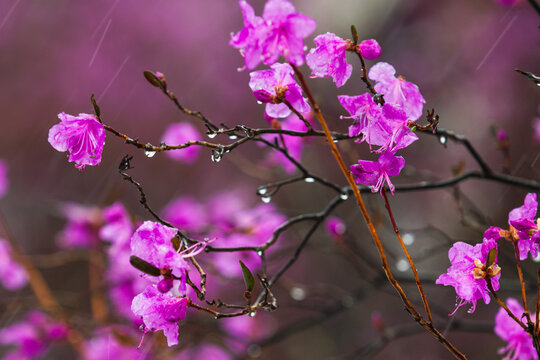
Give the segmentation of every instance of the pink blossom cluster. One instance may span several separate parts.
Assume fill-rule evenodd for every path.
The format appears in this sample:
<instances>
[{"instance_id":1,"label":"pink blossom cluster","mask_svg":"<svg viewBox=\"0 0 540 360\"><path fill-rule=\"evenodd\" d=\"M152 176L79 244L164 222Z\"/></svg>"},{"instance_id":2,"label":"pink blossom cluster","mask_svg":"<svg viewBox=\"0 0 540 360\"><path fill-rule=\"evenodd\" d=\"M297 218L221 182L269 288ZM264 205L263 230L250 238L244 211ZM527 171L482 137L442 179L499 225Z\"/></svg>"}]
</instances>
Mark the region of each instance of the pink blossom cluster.
<instances>
[{"instance_id":1,"label":"pink blossom cluster","mask_svg":"<svg viewBox=\"0 0 540 360\"><path fill-rule=\"evenodd\" d=\"M531 337L527 332L510 317L505 309L501 307L498 311L495 318L495 326L494 331L500 338L508 343L506 347L499 349L499 354L506 354L505 359L532 360L537 360L538 356ZM506 304L509 310L515 315L519 317L524 313L524 309L515 298L508 298ZM531 318L535 319L535 314L531 314Z\"/></svg>"},{"instance_id":2,"label":"pink blossom cluster","mask_svg":"<svg viewBox=\"0 0 540 360\"><path fill-rule=\"evenodd\" d=\"M26 271L19 263L14 260L11 247L7 240L0 239L0 282L5 289L13 291L17 290L25 286L28 281L28 276Z\"/></svg>"}]
</instances>

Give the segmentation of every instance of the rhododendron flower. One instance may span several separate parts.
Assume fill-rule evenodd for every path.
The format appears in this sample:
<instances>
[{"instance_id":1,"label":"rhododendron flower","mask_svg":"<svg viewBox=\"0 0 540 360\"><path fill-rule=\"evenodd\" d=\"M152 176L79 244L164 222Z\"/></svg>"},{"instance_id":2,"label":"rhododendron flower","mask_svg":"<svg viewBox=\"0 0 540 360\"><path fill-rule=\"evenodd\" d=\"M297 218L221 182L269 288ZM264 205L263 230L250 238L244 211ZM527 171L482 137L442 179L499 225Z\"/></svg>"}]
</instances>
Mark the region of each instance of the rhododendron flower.
<instances>
[{"instance_id":1,"label":"rhododendron flower","mask_svg":"<svg viewBox=\"0 0 540 360\"><path fill-rule=\"evenodd\" d=\"M176 297L169 293L161 293L154 285L149 285L142 293L136 296L133 300L131 308L134 314L142 318L145 326L146 330L154 332L162 329L165 336L166 336L168 345L171 346L178 344L178 336L179 332L177 323L185 318L188 300L184 297Z\"/></svg>"},{"instance_id":2,"label":"rhododendron flower","mask_svg":"<svg viewBox=\"0 0 540 360\"><path fill-rule=\"evenodd\" d=\"M107 359L122 360L143 359L147 359L147 357L141 355L141 351L135 346L131 346L121 341L122 337L128 335L123 333L116 335L119 330L116 326L114 330L106 329L101 329L94 337L87 341L84 347L85 353L85 358L89 360L100 360Z\"/></svg>"},{"instance_id":3,"label":"rhododendron flower","mask_svg":"<svg viewBox=\"0 0 540 360\"><path fill-rule=\"evenodd\" d=\"M196 232L201 232L208 223L208 217L203 204L192 197L187 196L179 197L167 204L163 211L163 215L166 220L179 229Z\"/></svg>"},{"instance_id":4,"label":"rhododendron flower","mask_svg":"<svg viewBox=\"0 0 540 360\"><path fill-rule=\"evenodd\" d=\"M275 134L266 134L262 137L272 143L277 139L280 146L284 146L291 157L297 161L301 161L303 146L305 139L298 136L292 136L284 134L280 136ZM268 161L271 164L277 164L281 165L287 174L292 174L297 168L282 152L274 150L269 152ZM302 132L308 131L308 129L304 122L298 118L295 114L292 114L280 123L281 129Z\"/></svg>"},{"instance_id":5,"label":"rhododendron flower","mask_svg":"<svg viewBox=\"0 0 540 360\"><path fill-rule=\"evenodd\" d=\"M198 130L190 123L176 123L168 126L162 138L162 142L168 145L180 145L190 141L203 140ZM200 150L199 146L189 146L189 147L181 149L166 151L166 155L172 159L176 160L183 163L190 164L194 163L198 157Z\"/></svg>"},{"instance_id":6,"label":"rhododendron flower","mask_svg":"<svg viewBox=\"0 0 540 360\"><path fill-rule=\"evenodd\" d=\"M39 357L45 353L49 345L54 341L60 341L66 338L69 329L62 323L52 321L44 314L38 311L32 311L26 315L24 320L18 323L11 325L0 330L0 344L15 346L16 349L6 354L3 358L7 360L32 359Z\"/></svg>"},{"instance_id":7,"label":"rhododendron flower","mask_svg":"<svg viewBox=\"0 0 540 360\"><path fill-rule=\"evenodd\" d=\"M346 231L346 225L340 218L332 216L334 217L329 217L325 223L325 229L327 233L328 234L335 240L341 240Z\"/></svg>"},{"instance_id":8,"label":"rhododendron flower","mask_svg":"<svg viewBox=\"0 0 540 360\"><path fill-rule=\"evenodd\" d=\"M482 298L487 305L490 301L490 296L486 281L487 276L496 292L499 288L500 268L497 264L497 257L490 266L486 266L488 255L491 249L497 249L497 245L496 241L485 239L483 242L474 246L463 242L455 242L448 254L451 264L446 273L439 276L435 283L454 287L459 301L454 312L460 307L467 303L472 303L470 313L474 312L478 300Z\"/></svg>"},{"instance_id":9,"label":"rhododendron flower","mask_svg":"<svg viewBox=\"0 0 540 360\"><path fill-rule=\"evenodd\" d=\"M1 160L0 161L0 198L4 196L6 194L8 187L7 169L7 165L5 161Z\"/></svg>"},{"instance_id":10,"label":"rhododendron flower","mask_svg":"<svg viewBox=\"0 0 540 360\"><path fill-rule=\"evenodd\" d=\"M534 347L532 338L529 333L528 333L510 317L505 309L500 307L495 318L495 326L494 331L499 337L508 343L506 347L499 349L499 354L506 354L505 359L514 359L525 360L538 359L537 353ZM517 300L513 298L508 298L506 304L509 309L519 319L524 312L523 308ZM532 314L530 318L534 319L536 315Z\"/></svg>"},{"instance_id":11,"label":"rhododendron flower","mask_svg":"<svg viewBox=\"0 0 540 360\"><path fill-rule=\"evenodd\" d=\"M312 71L312 77L327 77L331 76L337 87L341 87L351 76L353 67L346 60L346 54L348 42L332 33L325 33L327 34L318 35L314 40L316 48L311 49L306 58L307 64Z\"/></svg>"},{"instance_id":12,"label":"rhododendron flower","mask_svg":"<svg viewBox=\"0 0 540 360\"><path fill-rule=\"evenodd\" d=\"M119 201L107 207L102 212L105 223L99 231L99 237L104 240L110 242L112 245L111 250L117 250L129 248L129 244L133 230L133 225L129 215L126 209Z\"/></svg>"},{"instance_id":13,"label":"rhododendron flower","mask_svg":"<svg viewBox=\"0 0 540 360\"><path fill-rule=\"evenodd\" d=\"M490 227L484 236L488 236L492 239L497 240L502 237L506 237L510 240L518 240L517 244L520 256L520 260L525 260L530 252L533 257L537 257L540 244L540 235L538 219L535 219L538 207L537 196L535 193L530 193L525 196L524 204L520 207L514 209L509 212L508 221L511 230L507 231L497 227Z\"/></svg>"},{"instance_id":14,"label":"rhododendron flower","mask_svg":"<svg viewBox=\"0 0 540 360\"><path fill-rule=\"evenodd\" d=\"M16 290L21 288L26 285L28 281L28 277L26 271L20 264L13 260L11 253L11 247L7 241L3 239L0 239L0 281L3 287L9 290Z\"/></svg>"},{"instance_id":15,"label":"rhododendron flower","mask_svg":"<svg viewBox=\"0 0 540 360\"><path fill-rule=\"evenodd\" d=\"M369 78L377 82L374 87L377 92L383 94L386 103L399 107L405 111L409 120L414 121L422 116L423 108L425 101L416 85L404 80L402 77L395 77L396 72L393 66L384 62L379 62L372 67L369 72Z\"/></svg>"},{"instance_id":16,"label":"rhododendron flower","mask_svg":"<svg viewBox=\"0 0 540 360\"><path fill-rule=\"evenodd\" d=\"M269 0L264 7L262 18L255 16L253 9L246 1L242 0L239 3L242 10L244 21L244 28L231 38L230 45L240 50L245 58L245 64L248 69L254 69L262 60L265 65L271 65L275 63L281 54L289 62L297 66L303 65L304 59L304 39L315 30L316 22L311 18L296 12L294 6L287 0Z\"/></svg>"},{"instance_id":17,"label":"rhododendron flower","mask_svg":"<svg viewBox=\"0 0 540 360\"><path fill-rule=\"evenodd\" d=\"M394 193L395 188L390 180L390 176L397 176L405 165L405 161L403 157L397 156L390 152L387 152L380 155L378 161L371 161L359 160L357 164L350 166L350 170L355 179L356 183L370 186L373 192L382 191L385 182L387 183L392 194Z\"/></svg>"},{"instance_id":18,"label":"rhododendron flower","mask_svg":"<svg viewBox=\"0 0 540 360\"><path fill-rule=\"evenodd\" d=\"M368 93L358 96L338 96L338 99L344 108L350 113L351 117L346 117L342 116L341 118L351 118L355 121L349 128L349 137L361 135L363 136L355 142L361 142L366 141L370 146L370 150L373 145L382 146L377 152L392 151L406 147L419 138L407 127L407 118L405 113L401 110L389 104L382 106L376 103Z\"/></svg>"},{"instance_id":19,"label":"rhododendron flower","mask_svg":"<svg viewBox=\"0 0 540 360\"><path fill-rule=\"evenodd\" d=\"M188 263L184 260L184 256L175 249L171 239L177 235L177 230L152 221L145 221L135 232L131 239L131 249L133 255L151 264L161 270L163 276L171 274L181 279L180 291L185 293L185 272L188 267Z\"/></svg>"},{"instance_id":20,"label":"rhododendron flower","mask_svg":"<svg viewBox=\"0 0 540 360\"><path fill-rule=\"evenodd\" d=\"M69 151L69 162L75 162L76 167L80 170L84 169L86 165L90 165L94 166L100 164L105 140L105 130L103 126L94 115L82 113L76 117L65 113L61 113L57 115L61 122L53 126L49 131L48 140L52 147L61 152Z\"/></svg>"},{"instance_id":21,"label":"rhododendron flower","mask_svg":"<svg viewBox=\"0 0 540 360\"><path fill-rule=\"evenodd\" d=\"M265 312L257 312L256 316L241 316L228 318L224 318L220 323L223 331L229 335L226 340L226 346L237 354L241 354L247 350L250 344L257 343L266 338L270 337L277 329L277 322L274 317Z\"/></svg>"},{"instance_id":22,"label":"rhododendron flower","mask_svg":"<svg viewBox=\"0 0 540 360\"><path fill-rule=\"evenodd\" d=\"M302 95L302 90L294 78L294 73L292 67L288 64L277 63L271 66L272 69L256 71L250 73L251 78L249 84L256 98L260 101L266 103L266 114L271 117L276 118L283 118L290 115L291 111L285 103L280 102L281 97L290 103L292 107L302 114L311 111L306 99Z\"/></svg>"},{"instance_id":23,"label":"rhododendron flower","mask_svg":"<svg viewBox=\"0 0 540 360\"><path fill-rule=\"evenodd\" d=\"M84 248L95 247L98 243L98 232L103 221L102 214L99 208L95 207L88 207L74 203L69 202L61 205L61 211L67 219L68 221L65 227L57 237L57 242L60 247L65 248Z\"/></svg>"},{"instance_id":24,"label":"rhododendron flower","mask_svg":"<svg viewBox=\"0 0 540 360\"><path fill-rule=\"evenodd\" d=\"M382 51L381 47L375 39L371 39L367 40L364 40L358 45L360 52L362 56L363 57L368 60L373 60L379 57Z\"/></svg>"}]
</instances>

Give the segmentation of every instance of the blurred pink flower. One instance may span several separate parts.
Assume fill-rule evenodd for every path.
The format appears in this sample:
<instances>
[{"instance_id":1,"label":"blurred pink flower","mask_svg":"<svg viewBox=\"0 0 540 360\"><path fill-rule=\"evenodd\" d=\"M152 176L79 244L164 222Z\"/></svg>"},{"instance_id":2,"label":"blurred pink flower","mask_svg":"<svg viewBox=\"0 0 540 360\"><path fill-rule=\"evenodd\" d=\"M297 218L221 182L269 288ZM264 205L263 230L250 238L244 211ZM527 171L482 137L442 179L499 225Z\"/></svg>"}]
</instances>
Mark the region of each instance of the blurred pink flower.
<instances>
[{"instance_id":1,"label":"blurred pink flower","mask_svg":"<svg viewBox=\"0 0 540 360\"><path fill-rule=\"evenodd\" d=\"M339 218L334 216L330 217L329 217L325 223L325 229L327 233L332 239L337 240L341 240L346 231L346 226L344 222Z\"/></svg>"},{"instance_id":2,"label":"blurred pink flower","mask_svg":"<svg viewBox=\"0 0 540 360\"><path fill-rule=\"evenodd\" d=\"M13 260L11 253L11 247L7 241L3 239L0 239L0 283L2 283L3 287L9 290L15 290L19 289L23 287L27 284L28 280L28 276L25 269L18 263Z\"/></svg>"},{"instance_id":3,"label":"blurred pink flower","mask_svg":"<svg viewBox=\"0 0 540 360\"><path fill-rule=\"evenodd\" d=\"M57 236L57 243L62 248L86 248L95 247L98 243L98 232L103 220L101 210L96 207L88 207L74 203L68 202L61 205L61 211L68 221L64 229Z\"/></svg>"},{"instance_id":4,"label":"blurred pink flower","mask_svg":"<svg viewBox=\"0 0 540 360\"><path fill-rule=\"evenodd\" d=\"M387 152L380 155L378 161L371 161L359 160L358 163L350 166L350 170L355 179L356 183L370 186L373 192L382 191L385 182L387 183L393 195L395 188L390 180L390 176L397 176L405 165L405 161L403 157L397 156L389 152Z\"/></svg>"},{"instance_id":5,"label":"blurred pink flower","mask_svg":"<svg viewBox=\"0 0 540 360\"><path fill-rule=\"evenodd\" d=\"M409 120L414 121L418 119L422 116L423 108L425 101L420 92L418 86L409 82L404 80L401 76L397 77L395 75L396 72L393 66L384 62L380 62L371 67L369 74L369 78L377 82L374 87L377 92L384 95L385 102L398 107L405 111Z\"/></svg>"},{"instance_id":6,"label":"blurred pink flower","mask_svg":"<svg viewBox=\"0 0 540 360\"><path fill-rule=\"evenodd\" d=\"M32 311L27 314L24 320L18 323L11 325L0 330L0 344L14 346L16 349L4 355L3 359L9 360L32 359L39 357L45 353L49 345L54 341L60 341L66 338L68 331L67 326L61 323L53 321L46 315L38 311Z\"/></svg>"},{"instance_id":7,"label":"blurred pink flower","mask_svg":"<svg viewBox=\"0 0 540 360\"><path fill-rule=\"evenodd\" d=\"M141 360L149 358L135 346L129 345L120 339L130 335L127 331L120 332L120 328L116 327L113 329L107 328L99 329L91 339L87 340L84 347L85 353L85 358L89 360L101 360L105 359L124 360L129 360L136 359Z\"/></svg>"},{"instance_id":8,"label":"blurred pink flower","mask_svg":"<svg viewBox=\"0 0 540 360\"><path fill-rule=\"evenodd\" d=\"M134 230L132 222L128 213L124 206L119 202L115 202L115 203L103 209L103 216L105 223L99 231L99 237L104 240L110 242L113 246L108 250L113 252L123 249L129 248L129 243Z\"/></svg>"},{"instance_id":9,"label":"blurred pink flower","mask_svg":"<svg viewBox=\"0 0 540 360\"><path fill-rule=\"evenodd\" d=\"M285 100L289 102L294 109L301 113L306 113L311 111L306 99L302 97L302 90L294 78L294 73L292 67L288 64L276 63L271 66L271 69L251 72L249 85L258 100L266 103L266 107L265 111L268 116L275 118L283 118L290 115L291 111L285 103L279 102L278 97L283 96Z\"/></svg>"},{"instance_id":10,"label":"blurred pink flower","mask_svg":"<svg viewBox=\"0 0 540 360\"><path fill-rule=\"evenodd\" d=\"M185 230L200 233L208 223L208 217L203 204L192 197L187 196L183 196L174 199L166 205L163 211L163 217L174 226L183 231Z\"/></svg>"},{"instance_id":11,"label":"blurred pink flower","mask_svg":"<svg viewBox=\"0 0 540 360\"><path fill-rule=\"evenodd\" d=\"M198 359L205 360L232 360L232 357L224 350L220 347L216 345L210 344L201 344L195 348L191 348L183 350L177 355L172 358L172 360L194 360Z\"/></svg>"},{"instance_id":12,"label":"blurred pink flower","mask_svg":"<svg viewBox=\"0 0 540 360\"><path fill-rule=\"evenodd\" d=\"M525 360L538 359L537 353L534 347L532 337L509 316L505 309L501 307L498 311L495 318L495 326L494 331L499 337L508 343L506 347L499 349L499 354L506 354L505 359L514 359ZM509 309L519 319L524 312L523 308L515 298L508 298L506 304ZM532 314L531 317L534 319L536 315Z\"/></svg>"},{"instance_id":13,"label":"blurred pink flower","mask_svg":"<svg viewBox=\"0 0 540 360\"><path fill-rule=\"evenodd\" d=\"M198 130L190 123L176 123L168 126L162 137L163 142L168 145L180 145L190 141L203 140ZM200 146L189 146L189 147L181 149L166 151L166 155L172 159L176 160L183 163L190 164L194 163L197 159L200 151Z\"/></svg>"},{"instance_id":14,"label":"blurred pink flower","mask_svg":"<svg viewBox=\"0 0 540 360\"><path fill-rule=\"evenodd\" d=\"M53 148L61 152L69 151L69 161L74 162L79 170L83 170L87 164L94 166L100 164L105 140L105 130L103 126L94 115L82 113L75 117L61 112L58 116L61 122L53 126L49 131L48 141Z\"/></svg>"}]
</instances>

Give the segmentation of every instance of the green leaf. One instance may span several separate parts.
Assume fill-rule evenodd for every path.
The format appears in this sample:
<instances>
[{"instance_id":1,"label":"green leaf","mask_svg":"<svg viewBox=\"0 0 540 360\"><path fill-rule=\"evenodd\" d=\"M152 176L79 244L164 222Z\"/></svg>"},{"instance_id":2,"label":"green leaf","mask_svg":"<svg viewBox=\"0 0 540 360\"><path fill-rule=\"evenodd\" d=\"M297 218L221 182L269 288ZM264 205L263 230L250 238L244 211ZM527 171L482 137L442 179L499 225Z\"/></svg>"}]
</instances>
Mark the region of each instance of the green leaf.
<instances>
[{"instance_id":1,"label":"green leaf","mask_svg":"<svg viewBox=\"0 0 540 360\"><path fill-rule=\"evenodd\" d=\"M130 260L130 264L137 269L149 275L154 276L159 276L161 273L159 269L153 265L143 260L136 256L131 255Z\"/></svg>"},{"instance_id":2,"label":"green leaf","mask_svg":"<svg viewBox=\"0 0 540 360\"><path fill-rule=\"evenodd\" d=\"M409 129L413 132L416 132L417 128L418 127L414 126Z\"/></svg>"},{"instance_id":3,"label":"green leaf","mask_svg":"<svg viewBox=\"0 0 540 360\"><path fill-rule=\"evenodd\" d=\"M94 110L95 115L99 118L101 114L100 108L97 104L95 100L94 94L91 95L91 100Z\"/></svg>"},{"instance_id":4,"label":"green leaf","mask_svg":"<svg viewBox=\"0 0 540 360\"><path fill-rule=\"evenodd\" d=\"M493 265L496 259L497 255L497 250L496 248L492 248L489 252L487 257L486 268L488 268L492 265Z\"/></svg>"},{"instance_id":5,"label":"green leaf","mask_svg":"<svg viewBox=\"0 0 540 360\"><path fill-rule=\"evenodd\" d=\"M163 89L164 87L163 83L161 81L153 72L146 70L143 73L147 81L152 85Z\"/></svg>"},{"instance_id":6,"label":"green leaf","mask_svg":"<svg viewBox=\"0 0 540 360\"><path fill-rule=\"evenodd\" d=\"M353 25L351 25L351 31L353 39L354 44L357 45L359 40L359 39L356 27Z\"/></svg>"},{"instance_id":7,"label":"green leaf","mask_svg":"<svg viewBox=\"0 0 540 360\"><path fill-rule=\"evenodd\" d=\"M251 292L252 290L253 292L255 281L254 283L254 278L251 272L247 266L240 260L239 261L247 291Z\"/></svg>"}]
</instances>

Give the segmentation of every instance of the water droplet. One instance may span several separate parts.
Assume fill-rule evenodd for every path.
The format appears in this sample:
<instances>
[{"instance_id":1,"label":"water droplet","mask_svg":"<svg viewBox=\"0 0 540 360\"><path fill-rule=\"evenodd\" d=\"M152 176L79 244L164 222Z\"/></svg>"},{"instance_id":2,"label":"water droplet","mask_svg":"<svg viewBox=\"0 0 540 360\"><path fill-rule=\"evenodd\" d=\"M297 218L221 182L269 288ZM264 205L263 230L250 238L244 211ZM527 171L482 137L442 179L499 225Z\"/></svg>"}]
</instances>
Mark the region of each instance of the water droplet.
<instances>
[{"instance_id":1,"label":"water droplet","mask_svg":"<svg viewBox=\"0 0 540 360\"><path fill-rule=\"evenodd\" d=\"M260 101L257 101L257 104L262 105L260 104L264 104Z\"/></svg>"},{"instance_id":2,"label":"water droplet","mask_svg":"<svg viewBox=\"0 0 540 360\"><path fill-rule=\"evenodd\" d=\"M229 134L229 139L234 140L238 138L238 136L234 134L230 135Z\"/></svg>"},{"instance_id":3,"label":"water droplet","mask_svg":"<svg viewBox=\"0 0 540 360\"><path fill-rule=\"evenodd\" d=\"M248 314L250 317L253 317L257 314L255 313L257 312L253 311Z\"/></svg>"},{"instance_id":4,"label":"water droplet","mask_svg":"<svg viewBox=\"0 0 540 360\"><path fill-rule=\"evenodd\" d=\"M148 150L144 152L145 154L148 158L152 158L156 153L156 151L148 151Z\"/></svg>"},{"instance_id":5,"label":"water droplet","mask_svg":"<svg viewBox=\"0 0 540 360\"><path fill-rule=\"evenodd\" d=\"M262 198L261 196L261 200L264 202L262 203L270 203L271 201L271 197L269 196L264 196Z\"/></svg>"},{"instance_id":6,"label":"water droplet","mask_svg":"<svg viewBox=\"0 0 540 360\"><path fill-rule=\"evenodd\" d=\"M347 193L344 193L340 194L340 199L346 201L344 200L348 200L349 196Z\"/></svg>"},{"instance_id":7,"label":"water droplet","mask_svg":"<svg viewBox=\"0 0 540 360\"><path fill-rule=\"evenodd\" d=\"M304 46L303 50L306 51L308 50L308 47L306 46Z\"/></svg>"},{"instance_id":8,"label":"water droplet","mask_svg":"<svg viewBox=\"0 0 540 360\"><path fill-rule=\"evenodd\" d=\"M207 136L211 139L215 138L217 135L218 134L214 132L211 132L207 133Z\"/></svg>"},{"instance_id":9,"label":"water droplet","mask_svg":"<svg viewBox=\"0 0 540 360\"><path fill-rule=\"evenodd\" d=\"M260 257L264 256L263 255L263 251L259 251L261 250L257 251L257 255Z\"/></svg>"},{"instance_id":10,"label":"water droplet","mask_svg":"<svg viewBox=\"0 0 540 360\"><path fill-rule=\"evenodd\" d=\"M315 182L315 179L311 177L307 177L303 179L305 180L304 181L307 183L311 183Z\"/></svg>"},{"instance_id":11,"label":"water droplet","mask_svg":"<svg viewBox=\"0 0 540 360\"><path fill-rule=\"evenodd\" d=\"M238 72L242 72L244 68L245 67L238 67L237 70Z\"/></svg>"},{"instance_id":12,"label":"water droplet","mask_svg":"<svg viewBox=\"0 0 540 360\"><path fill-rule=\"evenodd\" d=\"M263 195L267 193L267 188L259 188L257 191L259 195Z\"/></svg>"},{"instance_id":13,"label":"water droplet","mask_svg":"<svg viewBox=\"0 0 540 360\"><path fill-rule=\"evenodd\" d=\"M222 158L222 156L221 152L217 151L218 150L214 150L212 151L211 160L214 162L220 162Z\"/></svg>"},{"instance_id":14,"label":"water droplet","mask_svg":"<svg viewBox=\"0 0 540 360\"><path fill-rule=\"evenodd\" d=\"M445 145L447 141L447 138L444 136L440 136L439 141L441 144Z\"/></svg>"},{"instance_id":15,"label":"water droplet","mask_svg":"<svg viewBox=\"0 0 540 360\"><path fill-rule=\"evenodd\" d=\"M403 272L407 271L409 268L409 262L405 259L401 259L397 262L396 266L397 270Z\"/></svg>"},{"instance_id":16,"label":"water droplet","mask_svg":"<svg viewBox=\"0 0 540 360\"><path fill-rule=\"evenodd\" d=\"M252 344L248 346L247 352L250 358L259 358L262 354L262 350L260 346L256 344Z\"/></svg>"},{"instance_id":17,"label":"water droplet","mask_svg":"<svg viewBox=\"0 0 540 360\"><path fill-rule=\"evenodd\" d=\"M303 288L297 287L292 287L290 291L290 296L293 300L300 301L304 300L306 296L306 292Z\"/></svg>"},{"instance_id":18,"label":"water droplet","mask_svg":"<svg viewBox=\"0 0 540 360\"><path fill-rule=\"evenodd\" d=\"M405 233L402 239L405 245L412 245L414 243L415 239L414 235L410 233Z\"/></svg>"},{"instance_id":19,"label":"water droplet","mask_svg":"<svg viewBox=\"0 0 540 360\"><path fill-rule=\"evenodd\" d=\"M338 141L340 140L338 140L334 138L333 137L333 142L336 143L340 142Z\"/></svg>"}]
</instances>

